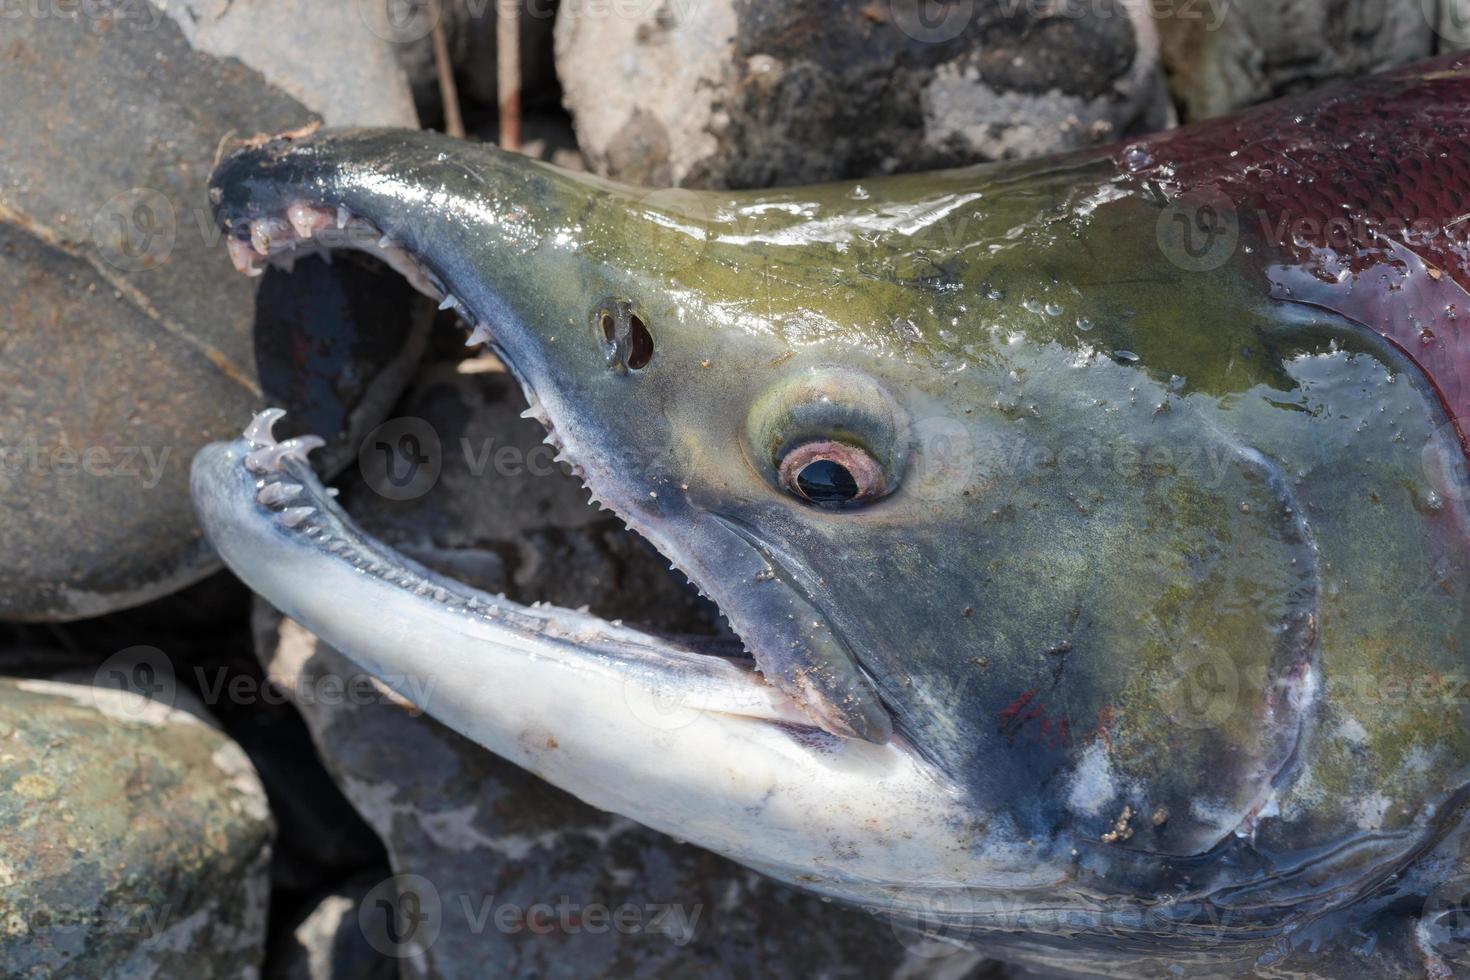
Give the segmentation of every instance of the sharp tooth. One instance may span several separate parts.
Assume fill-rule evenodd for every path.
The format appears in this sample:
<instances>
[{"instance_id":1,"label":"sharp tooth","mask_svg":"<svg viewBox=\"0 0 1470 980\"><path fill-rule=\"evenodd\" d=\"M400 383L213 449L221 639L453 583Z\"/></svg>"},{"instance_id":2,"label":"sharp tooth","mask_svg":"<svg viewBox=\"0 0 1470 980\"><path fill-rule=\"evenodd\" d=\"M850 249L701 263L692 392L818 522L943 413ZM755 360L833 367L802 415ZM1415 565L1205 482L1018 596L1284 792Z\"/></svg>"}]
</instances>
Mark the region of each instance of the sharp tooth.
<instances>
[{"instance_id":1,"label":"sharp tooth","mask_svg":"<svg viewBox=\"0 0 1470 980\"><path fill-rule=\"evenodd\" d=\"M253 472L265 474L278 470L283 460L287 458L305 459L309 452L325 444L320 437L310 435L286 440L277 444L258 449L246 455L244 459L245 466Z\"/></svg>"},{"instance_id":2,"label":"sharp tooth","mask_svg":"<svg viewBox=\"0 0 1470 980\"><path fill-rule=\"evenodd\" d=\"M252 247L260 256L267 256L270 251L270 229L267 219L257 219L252 221L250 226Z\"/></svg>"},{"instance_id":3,"label":"sharp tooth","mask_svg":"<svg viewBox=\"0 0 1470 980\"><path fill-rule=\"evenodd\" d=\"M393 240L385 232L379 239L377 244L378 248L385 250L393 249L394 245Z\"/></svg>"},{"instance_id":4,"label":"sharp tooth","mask_svg":"<svg viewBox=\"0 0 1470 980\"><path fill-rule=\"evenodd\" d=\"M439 311L458 307L459 303L454 294L446 294L444 299L440 303L438 307Z\"/></svg>"},{"instance_id":5,"label":"sharp tooth","mask_svg":"<svg viewBox=\"0 0 1470 980\"><path fill-rule=\"evenodd\" d=\"M283 525L289 528L295 527L316 512L314 507L292 507L282 510L277 517Z\"/></svg>"},{"instance_id":6,"label":"sharp tooth","mask_svg":"<svg viewBox=\"0 0 1470 980\"><path fill-rule=\"evenodd\" d=\"M255 253L250 244L237 238L231 237L226 240L227 251L236 270L241 273L248 275L259 275L261 270L255 263Z\"/></svg>"},{"instance_id":7,"label":"sharp tooth","mask_svg":"<svg viewBox=\"0 0 1470 980\"><path fill-rule=\"evenodd\" d=\"M315 224L315 209L303 202L293 202L287 209L287 216L297 236L303 239L310 239L313 235Z\"/></svg>"},{"instance_id":8,"label":"sharp tooth","mask_svg":"<svg viewBox=\"0 0 1470 980\"><path fill-rule=\"evenodd\" d=\"M272 433L274 423L286 415L285 410L279 408L269 407L256 414L243 433L243 438L254 447L258 448L276 445L276 441Z\"/></svg>"},{"instance_id":9,"label":"sharp tooth","mask_svg":"<svg viewBox=\"0 0 1470 980\"><path fill-rule=\"evenodd\" d=\"M336 212L336 227L340 230L346 228L351 218L350 213L346 207L338 205Z\"/></svg>"},{"instance_id":10,"label":"sharp tooth","mask_svg":"<svg viewBox=\"0 0 1470 980\"><path fill-rule=\"evenodd\" d=\"M280 450L283 458L290 457L305 460L310 452L325 445L325 439L314 435L307 435L282 441L276 448Z\"/></svg>"},{"instance_id":11,"label":"sharp tooth","mask_svg":"<svg viewBox=\"0 0 1470 980\"><path fill-rule=\"evenodd\" d=\"M469 337L466 341L466 346L474 346L478 344L487 343L492 340L492 336L487 326L483 323L476 323L476 324Z\"/></svg>"},{"instance_id":12,"label":"sharp tooth","mask_svg":"<svg viewBox=\"0 0 1470 980\"><path fill-rule=\"evenodd\" d=\"M302 484L279 482L268 484L259 491L256 496L257 501L264 505L273 507L299 496L304 489Z\"/></svg>"}]
</instances>

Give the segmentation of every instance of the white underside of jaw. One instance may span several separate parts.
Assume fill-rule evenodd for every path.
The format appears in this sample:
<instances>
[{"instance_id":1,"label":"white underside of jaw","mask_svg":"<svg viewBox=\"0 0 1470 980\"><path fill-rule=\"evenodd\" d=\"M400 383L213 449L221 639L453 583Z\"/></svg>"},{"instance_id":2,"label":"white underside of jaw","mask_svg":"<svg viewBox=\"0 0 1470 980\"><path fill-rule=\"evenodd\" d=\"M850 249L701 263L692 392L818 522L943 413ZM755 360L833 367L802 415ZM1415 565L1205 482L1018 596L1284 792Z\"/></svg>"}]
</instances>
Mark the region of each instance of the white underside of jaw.
<instances>
[{"instance_id":1,"label":"white underside of jaw","mask_svg":"<svg viewBox=\"0 0 1470 980\"><path fill-rule=\"evenodd\" d=\"M228 565L257 592L441 722L583 799L811 889L878 908L908 908L921 893L925 904L958 890L1053 886L1066 872L1036 861L996 817L979 826L951 784L898 740L886 745L833 737L811 727L805 712L747 666L687 651L589 615L548 607L524 607L426 574L347 525L302 460L308 443L270 439L271 411L251 426L241 441L206 448L195 462L194 495L202 526Z\"/></svg>"}]
</instances>

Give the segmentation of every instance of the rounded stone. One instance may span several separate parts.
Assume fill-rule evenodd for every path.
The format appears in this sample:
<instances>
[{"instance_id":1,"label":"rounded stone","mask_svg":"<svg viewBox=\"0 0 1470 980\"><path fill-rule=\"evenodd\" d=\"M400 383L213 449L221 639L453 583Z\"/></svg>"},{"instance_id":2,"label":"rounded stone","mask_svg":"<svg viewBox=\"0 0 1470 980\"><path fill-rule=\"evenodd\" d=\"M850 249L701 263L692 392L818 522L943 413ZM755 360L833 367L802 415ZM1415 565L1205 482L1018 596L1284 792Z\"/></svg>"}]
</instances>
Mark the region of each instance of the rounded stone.
<instances>
[{"instance_id":1,"label":"rounded stone","mask_svg":"<svg viewBox=\"0 0 1470 980\"><path fill-rule=\"evenodd\" d=\"M269 886L268 871L272 826L263 789L242 749L198 716L127 691L47 680L0 679L0 864L0 960L7 976L97 978L144 976L239 977L259 969L264 953Z\"/></svg>"},{"instance_id":2,"label":"rounded stone","mask_svg":"<svg viewBox=\"0 0 1470 980\"><path fill-rule=\"evenodd\" d=\"M208 441L234 436L267 401L281 403L336 443L374 421L398 393L429 317L397 277L372 274L355 262L303 263L295 277L273 272L254 282L235 274L210 214L206 180L220 147L231 139L307 125L321 109L293 100L276 83L324 101L336 122L354 121L341 99L295 79L264 76L225 51L238 15L184 32L177 21L145 3L113 8L87 4L77 16L8 19L0 55L4 93L0 112L0 290L9 298L0 353L0 618L55 621L97 615L166 594L218 567L195 525L187 489L189 459ZM412 109L401 73L387 58L388 75L369 86L357 68L359 107L395 90L404 109L391 119L412 125ZM315 36L312 56L329 62L351 53ZM367 120L390 121L380 107ZM105 31L93 19L108 13Z\"/></svg>"},{"instance_id":3,"label":"rounded stone","mask_svg":"<svg viewBox=\"0 0 1470 980\"><path fill-rule=\"evenodd\" d=\"M749 4L733 0L635 5L569 0L560 9L556 26L556 64L582 149L595 171L630 182L662 186L758 187L868 176L1031 156L1102 143L1167 126L1172 114L1158 65L1156 31L1141 4L1072 4L1067 16L1051 16L1043 4L935 4L922 0L854 0L822 5Z\"/></svg>"}]
</instances>

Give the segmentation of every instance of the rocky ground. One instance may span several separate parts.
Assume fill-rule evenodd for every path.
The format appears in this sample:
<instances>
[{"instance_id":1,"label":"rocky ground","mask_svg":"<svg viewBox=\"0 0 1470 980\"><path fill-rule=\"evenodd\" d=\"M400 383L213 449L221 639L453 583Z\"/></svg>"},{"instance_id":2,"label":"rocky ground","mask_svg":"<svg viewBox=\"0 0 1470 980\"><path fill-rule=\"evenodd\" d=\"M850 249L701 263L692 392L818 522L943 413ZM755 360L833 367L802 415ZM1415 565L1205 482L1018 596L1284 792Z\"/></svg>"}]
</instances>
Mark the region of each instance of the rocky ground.
<instances>
[{"instance_id":1,"label":"rocky ground","mask_svg":"<svg viewBox=\"0 0 1470 980\"><path fill-rule=\"evenodd\" d=\"M498 133L494 3L379 4L373 0L168 0L160 6L118 0L75 15L7 18L0 40L0 280L12 304L0 351L0 653L0 974L21 977L205 977L338 978L536 976L986 977L1001 968L915 932L821 903L707 853L581 804L423 717L216 567L192 522L184 479L195 447L232 434L261 405L285 403L299 422L333 438L326 457L348 508L372 532L430 566L523 601L548 600L677 632L719 634L718 618L640 541L588 504L578 482L552 464L513 384L492 358L465 359L451 313L438 315L370 262L313 260L253 282L233 275L209 220L203 182L223 141L308 123L443 126L446 116L430 27L439 19L467 129L488 140ZM525 153L636 183L761 187L1027 156L1106 142L1428 55L1470 41L1470 6L1454 0L1169 0L1146 17L1138 5L850 0L818 5L715 0L631 4L526 2L520 24ZM354 460L365 432L420 419L438 439L443 467L432 490L405 500L379 495Z\"/></svg>"}]
</instances>

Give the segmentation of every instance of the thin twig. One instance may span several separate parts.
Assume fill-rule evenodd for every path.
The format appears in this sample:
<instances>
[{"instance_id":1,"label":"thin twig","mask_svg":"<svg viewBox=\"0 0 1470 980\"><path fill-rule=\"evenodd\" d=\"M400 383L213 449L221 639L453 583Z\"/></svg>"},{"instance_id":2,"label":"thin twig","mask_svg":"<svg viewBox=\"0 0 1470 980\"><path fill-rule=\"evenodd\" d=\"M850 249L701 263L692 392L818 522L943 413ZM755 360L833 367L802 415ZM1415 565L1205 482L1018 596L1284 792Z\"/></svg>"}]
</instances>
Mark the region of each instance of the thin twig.
<instances>
[{"instance_id":1,"label":"thin twig","mask_svg":"<svg viewBox=\"0 0 1470 980\"><path fill-rule=\"evenodd\" d=\"M442 7L435 19L431 33L435 64L439 87L444 107L445 131L448 135L464 139L465 133L443 22Z\"/></svg>"},{"instance_id":2,"label":"thin twig","mask_svg":"<svg viewBox=\"0 0 1470 980\"><path fill-rule=\"evenodd\" d=\"M496 8L497 56L497 86L499 109L499 145L505 150L519 152L521 145L521 65L519 41L519 24L520 0L497 0Z\"/></svg>"}]
</instances>

